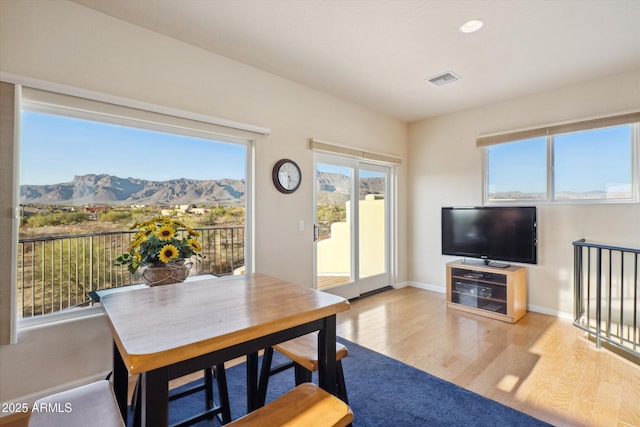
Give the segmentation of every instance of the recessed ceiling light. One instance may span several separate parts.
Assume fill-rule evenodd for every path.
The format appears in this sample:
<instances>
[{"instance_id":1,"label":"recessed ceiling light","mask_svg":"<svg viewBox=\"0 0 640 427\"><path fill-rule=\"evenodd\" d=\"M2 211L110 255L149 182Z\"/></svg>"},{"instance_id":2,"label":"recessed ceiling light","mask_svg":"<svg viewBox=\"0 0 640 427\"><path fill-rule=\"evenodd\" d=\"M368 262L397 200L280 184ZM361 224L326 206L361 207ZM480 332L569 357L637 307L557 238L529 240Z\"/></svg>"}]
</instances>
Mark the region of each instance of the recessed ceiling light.
<instances>
[{"instance_id":1,"label":"recessed ceiling light","mask_svg":"<svg viewBox=\"0 0 640 427\"><path fill-rule=\"evenodd\" d=\"M464 24L459 28L461 32L466 33L470 33L475 32L481 29L484 25L483 21L479 20L470 20Z\"/></svg>"}]
</instances>

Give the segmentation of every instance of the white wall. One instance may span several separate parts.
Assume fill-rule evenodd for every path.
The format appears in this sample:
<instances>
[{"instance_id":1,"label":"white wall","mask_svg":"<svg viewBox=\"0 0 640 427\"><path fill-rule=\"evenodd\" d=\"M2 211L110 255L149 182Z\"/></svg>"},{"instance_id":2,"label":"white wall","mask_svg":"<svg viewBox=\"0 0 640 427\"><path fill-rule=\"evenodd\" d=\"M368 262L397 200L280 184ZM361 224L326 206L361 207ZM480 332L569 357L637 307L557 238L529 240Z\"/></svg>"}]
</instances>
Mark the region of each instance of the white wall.
<instances>
[{"instance_id":1,"label":"white wall","mask_svg":"<svg viewBox=\"0 0 640 427\"><path fill-rule=\"evenodd\" d=\"M626 73L476 109L417 122L410 124L409 198L409 229L408 252L411 256L408 271L410 280L426 286L445 288L445 263L456 259L441 255L440 207L482 205L482 151L474 146L477 135L569 120L609 114L640 108L640 70ZM531 309L548 313L572 313L572 242L582 238L599 243L640 248L640 204L631 204L583 205L541 205L538 210L539 242L538 265L528 267L528 303Z\"/></svg>"},{"instance_id":2,"label":"white wall","mask_svg":"<svg viewBox=\"0 0 640 427\"><path fill-rule=\"evenodd\" d=\"M64 0L36 0L32 1L0 1L0 71L97 92L266 127L272 130L271 136L256 138L255 161L255 213L255 271L275 275L296 283L311 286L313 258L312 228L313 218L312 153L307 146L310 137L407 158L407 124L217 55L129 24ZM90 332L71 322L19 335L19 344L0 347L0 402L16 399L53 387L74 382L108 370L110 361L110 336L101 318L99 325L93 324ZM276 191L271 181L271 167L282 157L292 158L300 165L303 175L301 188L293 195L284 195ZM396 282L405 282L407 253L403 244L406 240L406 168L398 167L399 260ZM298 220L304 220L306 230L298 232ZM284 241L288 251L277 250ZM295 254L295 258L281 256L285 253Z\"/></svg>"}]
</instances>

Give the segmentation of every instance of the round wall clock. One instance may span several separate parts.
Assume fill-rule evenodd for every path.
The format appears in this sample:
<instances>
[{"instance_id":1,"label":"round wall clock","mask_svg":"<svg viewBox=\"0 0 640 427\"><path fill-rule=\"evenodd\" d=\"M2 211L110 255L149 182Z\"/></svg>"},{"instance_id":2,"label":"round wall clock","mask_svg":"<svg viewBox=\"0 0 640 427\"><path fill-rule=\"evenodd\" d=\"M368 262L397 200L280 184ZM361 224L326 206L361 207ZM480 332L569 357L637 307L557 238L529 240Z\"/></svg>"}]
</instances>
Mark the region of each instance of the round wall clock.
<instances>
[{"instance_id":1,"label":"round wall clock","mask_svg":"<svg viewBox=\"0 0 640 427\"><path fill-rule=\"evenodd\" d=\"M296 163L289 159L280 159L275 165L272 172L272 177L275 187L281 192L287 194L292 193L298 189L301 183L301 173L300 169Z\"/></svg>"}]
</instances>

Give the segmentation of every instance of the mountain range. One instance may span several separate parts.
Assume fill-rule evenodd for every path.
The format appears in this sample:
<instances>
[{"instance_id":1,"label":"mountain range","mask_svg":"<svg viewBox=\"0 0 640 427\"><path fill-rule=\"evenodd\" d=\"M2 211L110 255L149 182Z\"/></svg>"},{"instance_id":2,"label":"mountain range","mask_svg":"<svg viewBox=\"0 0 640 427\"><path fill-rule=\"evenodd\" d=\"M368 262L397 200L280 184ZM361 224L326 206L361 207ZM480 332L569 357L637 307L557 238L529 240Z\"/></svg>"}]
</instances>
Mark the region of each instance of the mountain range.
<instances>
[{"instance_id":1,"label":"mountain range","mask_svg":"<svg viewBox=\"0 0 640 427\"><path fill-rule=\"evenodd\" d=\"M88 174L74 177L72 182L41 185L20 185L20 204L81 206L90 205L153 205L166 206L183 204L208 205L216 204L231 205L245 204L245 181L233 179L207 180L179 179L164 181L152 181L135 178L122 178L106 174ZM318 177L320 203L343 203L348 197L349 179L343 174L319 172ZM380 178L363 178L361 182L361 195L384 191L384 181Z\"/></svg>"},{"instance_id":2,"label":"mountain range","mask_svg":"<svg viewBox=\"0 0 640 427\"><path fill-rule=\"evenodd\" d=\"M75 177L71 182L45 185L20 185L20 204L63 205L73 205L77 206L103 204L114 205L156 205L165 206L183 204L195 204L199 205L222 204L234 205L244 203L245 189L245 180L224 179L218 180L208 180L178 179L166 181L152 181L135 178L122 178L105 174L89 174Z\"/></svg>"}]
</instances>

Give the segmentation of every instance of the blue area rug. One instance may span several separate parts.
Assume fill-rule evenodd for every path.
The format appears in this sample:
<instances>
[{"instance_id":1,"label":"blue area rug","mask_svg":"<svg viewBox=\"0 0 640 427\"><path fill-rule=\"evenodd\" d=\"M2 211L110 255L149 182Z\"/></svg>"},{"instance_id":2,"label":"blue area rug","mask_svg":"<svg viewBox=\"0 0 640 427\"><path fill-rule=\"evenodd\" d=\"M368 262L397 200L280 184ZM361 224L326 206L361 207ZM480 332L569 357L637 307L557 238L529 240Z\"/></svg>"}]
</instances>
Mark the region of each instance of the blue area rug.
<instances>
[{"instance_id":1,"label":"blue area rug","mask_svg":"<svg viewBox=\"0 0 640 427\"><path fill-rule=\"evenodd\" d=\"M339 337L338 341L349 348L349 356L342 361L350 406L354 413L353 427L383 426L387 427L434 426L494 426L499 427L514 426L521 427L550 425L537 419L400 362L346 340ZM233 420L246 413L246 370L244 364L227 369L227 378ZM204 409L204 397L202 392L170 402L170 422L174 423ZM293 369L270 377L267 403L294 387ZM216 419L199 422L196 426L215 426L220 425ZM276 352L274 356L274 364L287 360ZM316 375L313 381L317 383Z\"/></svg>"}]
</instances>

